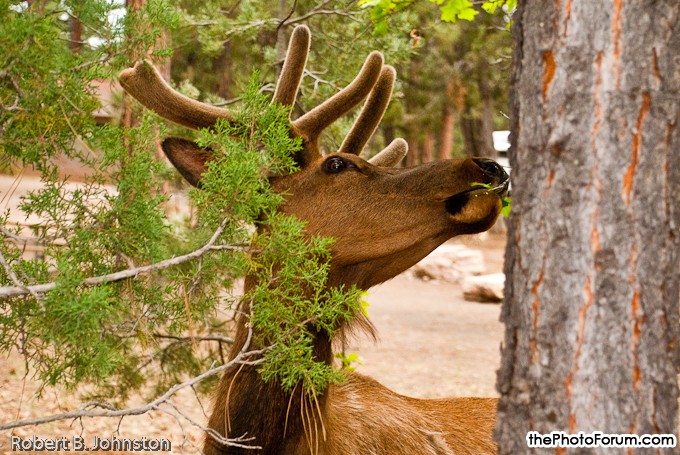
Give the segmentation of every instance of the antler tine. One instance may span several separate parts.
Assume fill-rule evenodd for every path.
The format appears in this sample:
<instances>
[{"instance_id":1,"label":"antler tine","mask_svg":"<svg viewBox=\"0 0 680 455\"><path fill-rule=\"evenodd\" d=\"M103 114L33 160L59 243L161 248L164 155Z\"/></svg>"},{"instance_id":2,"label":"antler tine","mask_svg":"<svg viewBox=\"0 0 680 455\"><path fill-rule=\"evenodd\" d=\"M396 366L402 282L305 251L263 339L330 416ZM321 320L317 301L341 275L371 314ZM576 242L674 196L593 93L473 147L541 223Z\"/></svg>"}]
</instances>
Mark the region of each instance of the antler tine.
<instances>
[{"instance_id":1,"label":"antler tine","mask_svg":"<svg viewBox=\"0 0 680 455\"><path fill-rule=\"evenodd\" d=\"M219 118L231 120L232 118L229 112L220 108L194 100L176 91L165 82L160 74L149 61L140 61L133 67L122 71L119 76L120 83L126 91L142 104L162 117L181 125L196 129L213 126Z\"/></svg>"},{"instance_id":2,"label":"antler tine","mask_svg":"<svg viewBox=\"0 0 680 455\"><path fill-rule=\"evenodd\" d=\"M377 82L370 93L358 117L341 145L339 152L348 153L359 154L362 150L374 132L381 120L386 110L390 100L393 86L396 76L396 71L392 66L386 65L382 69Z\"/></svg>"},{"instance_id":3,"label":"antler tine","mask_svg":"<svg viewBox=\"0 0 680 455\"><path fill-rule=\"evenodd\" d=\"M369 160L369 163L377 166L394 167L405 157L408 151L408 144L403 138L396 138L384 149Z\"/></svg>"},{"instance_id":4,"label":"antler tine","mask_svg":"<svg viewBox=\"0 0 680 455\"><path fill-rule=\"evenodd\" d=\"M345 88L321 104L293 122L294 129L301 135L312 141L317 139L322 131L367 96L375 84L380 73L383 63L383 57L381 53L374 51L367 58L357 77Z\"/></svg>"},{"instance_id":5,"label":"antler tine","mask_svg":"<svg viewBox=\"0 0 680 455\"><path fill-rule=\"evenodd\" d=\"M288 48L280 76L278 80L273 100L287 106L293 105L297 95L298 89L306 64L310 46L311 36L310 29L306 26L302 25L296 27L293 31L290 39Z\"/></svg>"}]
</instances>

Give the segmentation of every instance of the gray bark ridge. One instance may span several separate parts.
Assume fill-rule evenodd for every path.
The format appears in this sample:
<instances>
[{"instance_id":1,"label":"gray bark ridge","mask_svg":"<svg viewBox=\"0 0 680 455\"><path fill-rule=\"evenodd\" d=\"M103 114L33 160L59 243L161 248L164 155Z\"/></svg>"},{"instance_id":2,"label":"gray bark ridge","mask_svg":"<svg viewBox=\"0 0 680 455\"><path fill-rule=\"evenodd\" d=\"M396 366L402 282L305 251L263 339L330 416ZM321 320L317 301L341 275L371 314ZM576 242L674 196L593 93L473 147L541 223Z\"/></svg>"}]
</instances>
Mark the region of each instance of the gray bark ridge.
<instances>
[{"instance_id":1,"label":"gray bark ridge","mask_svg":"<svg viewBox=\"0 0 680 455\"><path fill-rule=\"evenodd\" d=\"M525 437L528 430L546 434L552 431L651 434L678 432L678 359L680 180L680 134L677 127L680 109L680 3L675 0L653 1L580 2L569 0L542 2L529 0L521 3L514 17L515 59L511 164L514 209L509 221L505 299L501 317L507 327L497 385L501 395L496 435L502 453L528 453ZM622 453L622 449L576 449L568 453ZM676 453L676 449L662 449L661 453Z\"/></svg>"}]
</instances>

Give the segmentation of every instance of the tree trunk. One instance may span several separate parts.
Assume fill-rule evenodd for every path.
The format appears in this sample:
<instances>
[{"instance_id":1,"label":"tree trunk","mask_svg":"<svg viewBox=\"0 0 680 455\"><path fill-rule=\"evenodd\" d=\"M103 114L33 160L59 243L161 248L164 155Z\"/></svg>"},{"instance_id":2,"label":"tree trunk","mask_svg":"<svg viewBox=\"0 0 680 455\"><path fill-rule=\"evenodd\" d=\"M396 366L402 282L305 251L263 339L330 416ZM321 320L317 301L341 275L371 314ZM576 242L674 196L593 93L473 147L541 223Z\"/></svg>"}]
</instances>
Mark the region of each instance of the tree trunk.
<instances>
[{"instance_id":1,"label":"tree trunk","mask_svg":"<svg viewBox=\"0 0 680 455\"><path fill-rule=\"evenodd\" d=\"M420 153L418 144L418 140L408 140L408 152L404 160L404 166L407 167L415 166L420 164Z\"/></svg>"},{"instance_id":2,"label":"tree trunk","mask_svg":"<svg viewBox=\"0 0 680 455\"><path fill-rule=\"evenodd\" d=\"M434 133L429 130L425 135L422 144L422 148L421 163L428 163L434 161L435 141Z\"/></svg>"},{"instance_id":3,"label":"tree trunk","mask_svg":"<svg viewBox=\"0 0 680 455\"><path fill-rule=\"evenodd\" d=\"M455 119L454 110L456 107L456 94L461 90L457 90L458 84L456 80L451 80L446 86L446 95L442 109L442 130L439 136L439 159L446 160L453 158L453 134L455 130Z\"/></svg>"},{"instance_id":4,"label":"tree trunk","mask_svg":"<svg viewBox=\"0 0 680 455\"><path fill-rule=\"evenodd\" d=\"M451 159L453 155L454 129L455 124L454 121L455 117L454 116L453 107L450 102L446 102L443 104L441 120L442 121L441 128L439 150L439 155L440 159Z\"/></svg>"},{"instance_id":5,"label":"tree trunk","mask_svg":"<svg viewBox=\"0 0 680 455\"><path fill-rule=\"evenodd\" d=\"M501 394L496 436L503 454L527 453L527 431L601 432L612 434L678 433L678 360L680 181L680 134L677 127L680 108L680 3L676 0L614 0L612 4L582 0L554 1L526 0L513 16L514 58L511 154L513 201L505 269L507 277L502 319L507 325L497 386ZM625 453L618 449L580 449L568 453ZM676 453L676 449L654 449L652 453Z\"/></svg>"},{"instance_id":6,"label":"tree trunk","mask_svg":"<svg viewBox=\"0 0 680 455\"><path fill-rule=\"evenodd\" d=\"M461 129L465 145L465 155L472 157L483 157L494 158L496 153L493 147L493 127L489 128L489 123L488 119L474 117L470 111L470 107L466 107L466 112L461 120ZM483 109L483 114L487 114L491 111L487 109Z\"/></svg>"},{"instance_id":7,"label":"tree trunk","mask_svg":"<svg viewBox=\"0 0 680 455\"><path fill-rule=\"evenodd\" d=\"M83 31L82 23L78 17L72 16L69 19L69 45L72 51L77 54L81 52L83 43L82 33Z\"/></svg>"},{"instance_id":8,"label":"tree trunk","mask_svg":"<svg viewBox=\"0 0 680 455\"><path fill-rule=\"evenodd\" d=\"M282 26L277 28L276 43L277 60L276 71L276 81L279 78L283 65L286 56L288 39L286 35L286 28ZM280 21L284 21L290 14L287 8L287 0L279 0L278 7L278 17Z\"/></svg>"},{"instance_id":9,"label":"tree trunk","mask_svg":"<svg viewBox=\"0 0 680 455\"><path fill-rule=\"evenodd\" d=\"M480 125L479 138L481 145L478 156L481 156L491 158L497 158L498 154L494 147L493 138L493 132L495 128L493 101L493 97L488 83L484 78L484 74L480 78L480 93L482 98L481 102L482 116Z\"/></svg>"}]
</instances>

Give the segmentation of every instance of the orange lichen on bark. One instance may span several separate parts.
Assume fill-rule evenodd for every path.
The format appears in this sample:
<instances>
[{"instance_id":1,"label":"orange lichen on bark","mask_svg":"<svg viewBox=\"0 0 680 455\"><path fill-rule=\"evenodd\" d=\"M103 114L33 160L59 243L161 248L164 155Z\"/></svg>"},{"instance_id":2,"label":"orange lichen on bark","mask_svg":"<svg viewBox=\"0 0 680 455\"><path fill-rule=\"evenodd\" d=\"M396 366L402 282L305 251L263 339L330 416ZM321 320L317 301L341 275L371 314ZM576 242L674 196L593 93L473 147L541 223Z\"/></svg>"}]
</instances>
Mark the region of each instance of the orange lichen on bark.
<instances>
[{"instance_id":1,"label":"orange lichen on bark","mask_svg":"<svg viewBox=\"0 0 680 455\"><path fill-rule=\"evenodd\" d=\"M621 12L623 4L623 0L614 0L614 13L611 26L612 30L612 41L614 44L614 53L612 67L614 78L616 82L616 90L620 90L620 70L619 66L621 51Z\"/></svg>"},{"instance_id":2,"label":"orange lichen on bark","mask_svg":"<svg viewBox=\"0 0 680 455\"><path fill-rule=\"evenodd\" d=\"M652 48L652 71L655 81L660 83L662 81L662 77L660 71L656 49L657 48Z\"/></svg>"},{"instance_id":3,"label":"orange lichen on bark","mask_svg":"<svg viewBox=\"0 0 680 455\"><path fill-rule=\"evenodd\" d=\"M533 335L530 341L530 354L532 363L536 363L538 360L535 337L538 327L540 308L540 299L538 295L538 289L541 284L543 280L544 274L544 270L541 270L539 276L532 287L531 291L533 298L532 310L533 318Z\"/></svg>"},{"instance_id":4,"label":"orange lichen on bark","mask_svg":"<svg viewBox=\"0 0 680 455\"><path fill-rule=\"evenodd\" d=\"M639 112L636 125L636 129L633 136L631 162L624 176L623 183L623 193L627 206L630 202L630 196L633 184L636 169L638 164L640 147L642 138L642 128L644 120L649 110L651 99L649 92L644 92L641 108Z\"/></svg>"},{"instance_id":5,"label":"orange lichen on bark","mask_svg":"<svg viewBox=\"0 0 680 455\"><path fill-rule=\"evenodd\" d=\"M640 296L639 291L636 291L633 296L631 304L634 321L633 328L633 337L632 341L633 349L633 373L632 371L634 391L639 391L640 375L640 371L638 361L638 351L639 339L641 331L640 324L641 326L641 321L637 314L640 308Z\"/></svg>"},{"instance_id":6,"label":"orange lichen on bark","mask_svg":"<svg viewBox=\"0 0 680 455\"><path fill-rule=\"evenodd\" d=\"M573 378L579 370L579 366L578 364L585 335L585 327L587 312L592 305L594 298L592 290L592 281L590 276L588 276L584 290L585 301L579 309L578 316L578 327L575 352L574 354L572 371L567 376L565 383L566 393L568 402L571 402L572 396L572 384ZM576 428L576 417L574 412L571 412L569 416L569 430L573 433Z\"/></svg>"},{"instance_id":7,"label":"orange lichen on bark","mask_svg":"<svg viewBox=\"0 0 680 455\"><path fill-rule=\"evenodd\" d=\"M568 30L568 26L571 14L571 12L572 0L567 0L566 3L565 10L565 14L564 27L563 36L566 37Z\"/></svg>"},{"instance_id":8,"label":"orange lichen on bark","mask_svg":"<svg viewBox=\"0 0 680 455\"><path fill-rule=\"evenodd\" d=\"M641 326L644 322L644 316L640 314L641 310L640 301L640 293L639 289L635 289L631 301L631 315L633 320L632 346L633 365L632 370L633 386L636 393L639 389L640 379L641 374L639 366L638 352L639 340L641 332ZM635 268L637 261L637 243L632 244L629 262L629 273L628 282L635 287L636 279L636 272Z\"/></svg>"},{"instance_id":9,"label":"orange lichen on bark","mask_svg":"<svg viewBox=\"0 0 680 455\"><path fill-rule=\"evenodd\" d=\"M599 232L597 228L597 220L599 216L599 209L595 209L593 216L593 227L592 231L591 236L592 249L593 253L597 253L600 249Z\"/></svg>"},{"instance_id":10,"label":"orange lichen on bark","mask_svg":"<svg viewBox=\"0 0 680 455\"><path fill-rule=\"evenodd\" d=\"M552 51L548 50L543 53L545 67L544 74L542 90L543 101L547 100L547 95L551 84L555 74L556 69L556 65Z\"/></svg>"},{"instance_id":11,"label":"orange lichen on bark","mask_svg":"<svg viewBox=\"0 0 680 455\"><path fill-rule=\"evenodd\" d=\"M601 73L603 57L603 52L599 50L595 65L596 63L596 77L595 86L593 90L594 108L594 118L593 127L591 131L591 143L594 152L595 150L595 138L599 132L601 121L602 107L600 97L600 93L602 85L602 75Z\"/></svg>"}]
</instances>

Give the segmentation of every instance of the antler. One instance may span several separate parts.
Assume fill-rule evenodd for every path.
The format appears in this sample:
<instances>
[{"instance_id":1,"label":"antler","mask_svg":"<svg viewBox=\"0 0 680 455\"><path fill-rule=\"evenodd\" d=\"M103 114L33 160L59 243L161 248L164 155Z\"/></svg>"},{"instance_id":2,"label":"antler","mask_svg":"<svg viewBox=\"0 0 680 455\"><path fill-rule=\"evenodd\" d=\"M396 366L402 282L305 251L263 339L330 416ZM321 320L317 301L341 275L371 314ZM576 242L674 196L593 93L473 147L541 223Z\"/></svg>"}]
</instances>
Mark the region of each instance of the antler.
<instances>
[{"instance_id":1,"label":"antler","mask_svg":"<svg viewBox=\"0 0 680 455\"><path fill-rule=\"evenodd\" d=\"M408 151L408 143L402 138L396 138L384 149L369 160L370 163L377 166L392 167L396 166L406 155Z\"/></svg>"},{"instance_id":2,"label":"antler","mask_svg":"<svg viewBox=\"0 0 680 455\"><path fill-rule=\"evenodd\" d=\"M122 87L142 104L162 117L181 125L196 129L214 126L218 119L232 120L232 116L227 110L194 100L176 91L166 83L160 74L149 61L141 61L133 67L122 71L119 77Z\"/></svg>"},{"instance_id":3,"label":"antler","mask_svg":"<svg viewBox=\"0 0 680 455\"><path fill-rule=\"evenodd\" d=\"M367 99L357 119L342 143L339 152L346 153L359 154L374 132L380 122L389 103L393 86L396 76L396 72L393 67L386 65L382 69L377 82Z\"/></svg>"},{"instance_id":4,"label":"antler","mask_svg":"<svg viewBox=\"0 0 680 455\"><path fill-rule=\"evenodd\" d=\"M343 142L339 151L358 154L363 148L381 120L389 102L396 72L391 66L383 66L383 54L373 51L367 58L358 75L349 85L326 101L291 123L294 134L304 137L309 143L315 143L323 130L369 95L357 120ZM168 85L150 62L143 61L120 73L120 82L124 89L142 104L168 120L194 129L212 127L218 119L234 120L228 110L197 101L181 94ZM273 101L289 106L294 104L309 52L311 34L307 26L298 26L293 30L284 64L276 88ZM384 165L395 165L405 154L407 149L403 140L396 140L370 161Z\"/></svg>"},{"instance_id":5,"label":"antler","mask_svg":"<svg viewBox=\"0 0 680 455\"><path fill-rule=\"evenodd\" d=\"M293 122L294 129L309 141L316 141L323 130L348 111L366 97L376 83L383 65L383 57L381 53L375 51L370 53L356 78L345 88L324 102Z\"/></svg>"},{"instance_id":6,"label":"antler","mask_svg":"<svg viewBox=\"0 0 680 455\"><path fill-rule=\"evenodd\" d=\"M377 128L388 106L397 72L392 66L387 65L383 67L377 82L367 99L358 117L342 143L338 152L359 154ZM396 138L384 149L369 160L370 163L379 166L392 167L397 165L406 155L408 151L408 144L403 138Z\"/></svg>"},{"instance_id":7,"label":"antler","mask_svg":"<svg viewBox=\"0 0 680 455\"><path fill-rule=\"evenodd\" d=\"M292 32L287 52L282 69L277 84L273 100L287 106L293 105L296 99L300 82L302 78L306 64L310 46L311 36L309 28L305 26L298 26Z\"/></svg>"}]
</instances>

